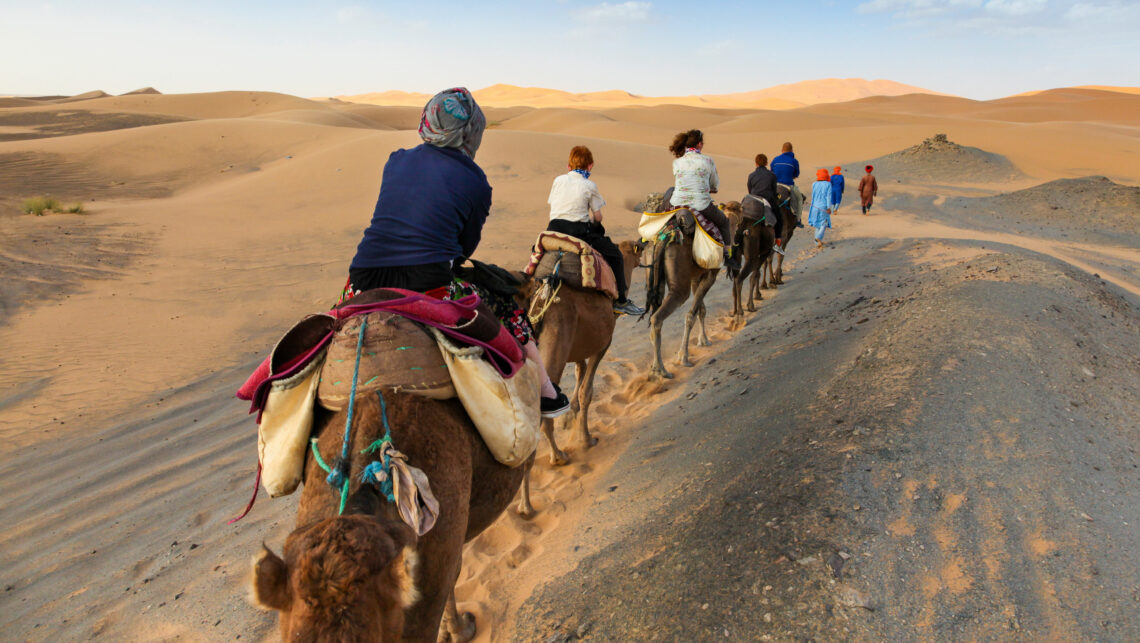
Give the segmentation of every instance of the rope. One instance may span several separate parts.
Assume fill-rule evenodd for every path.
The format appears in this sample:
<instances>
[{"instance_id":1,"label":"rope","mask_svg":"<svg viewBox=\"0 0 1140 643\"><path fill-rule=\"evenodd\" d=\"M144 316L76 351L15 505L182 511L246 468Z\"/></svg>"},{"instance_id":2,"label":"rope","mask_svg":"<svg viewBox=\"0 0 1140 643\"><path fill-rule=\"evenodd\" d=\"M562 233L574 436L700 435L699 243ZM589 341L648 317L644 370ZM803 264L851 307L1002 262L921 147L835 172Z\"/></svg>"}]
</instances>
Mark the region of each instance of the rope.
<instances>
[{"instance_id":1,"label":"rope","mask_svg":"<svg viewBox=\"0 0 1140 643\"><path fill-rule=\"evenodd\" d=\"M362 475L362 482L371 482L375 480L381 491L390 503L395 503L393 484L391 473L391 460L389 452L392 448L392 437L386 411L386 402L381 392L376 390L380 402L382 423L385 431L384 436L371 444L360 453L365 454L373 454L379 452L381 460L372 462L366 466Z\"/></svg>"},{"instance_id":2,"label":"rope","mask_svg":"<svg viewBox=\"0 0 1140 643\"><path fill-rule=\"evenodd\" d=\"M338 514L343 514L347 499L350 481L349 476L350 467L349 454L349 446L351 442L351 430L353 420L358 377L364 337L367 326L367 317L362 315L358 338L350 397L341 453L332 466L326 480L332 487L340 489L340 502Z\"/></svg>"},{"instance_id":3,"label":"rope","mask_svg":"<svg viewBox=\"0 0 1140 643\"><path fill-rule=\"evenodd\" d=\"M562 285L563 281L559 279L550 296L545 298L545 302L541 307L537 314L531 313L534 309L534 305L537 300L531 300L531 311L529 311L527 316L532 326L540 323L548 310L553 304L560 301L557 295ZM549 283L544 285L544 290L549 288Z\"/></svg>"}]
</instances>

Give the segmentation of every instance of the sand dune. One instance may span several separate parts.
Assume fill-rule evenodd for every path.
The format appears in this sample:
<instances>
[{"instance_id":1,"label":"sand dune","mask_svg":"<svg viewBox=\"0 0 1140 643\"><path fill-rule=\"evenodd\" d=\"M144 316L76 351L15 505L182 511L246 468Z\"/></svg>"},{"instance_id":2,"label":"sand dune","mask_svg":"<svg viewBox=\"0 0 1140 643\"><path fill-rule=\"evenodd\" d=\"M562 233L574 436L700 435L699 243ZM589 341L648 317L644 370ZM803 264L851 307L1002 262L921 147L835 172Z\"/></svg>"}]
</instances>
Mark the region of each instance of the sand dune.
<instances>
[{"instance_id":1,"label":"sand dune","mask_svg":"<svg viewBox=\"0 0 1140 643\"><path fill-rule=\"evenodd\" d=\"M776 86L750 92L685 96L642 96L621 90L574 93L552 89L499 84L472 91L481 105L505 107L515 106L597 108L620 106L642 106L675 105L710 108L735 109L791 109L813 104L848 101L869 96L894 96L906 94L938 94L929 90L884 80L844 79L821 79ZM359 103L393 106L422 106L431 95L392 91L347 96L337 96L342 100Z\"/></svg>"},{"instance_id":2,"label":"sand dune","mask_svg":"<svg viewBox=\"0 0 1140 643\"><path fill-rule=\"evenodd\" d=\"M866 98L786 110L630 105L621 91L589 94L573 105L485 107L490 125L476 159L494 187L494 205L477 258L521 268L535 235L546 225L546 196L572 145L590 145L612 237L632 238L638 216L628 208L672 182L667 144L675 132L699 126L719 169L724 199L742 197L755 153L776 154L782 141L794 141L807 183L815 167L852 166L915 146L940 131L985 162L1003 157L1022 174L959 173L951 187L903 166L878 168L882 212L873 217L835 215L835 247L816 253L797 235L789 256L791 277L740 333L723 324L728 288L718 282L708 302L712 347L693 348L698 365L667 384L646 379L646 327L625 319L598 377L594 429L603 441L588 453L571 443L572 466L536 468L537 520L506 516L468 548L457 591L463 607L479 614L480 641L551 634L546 617L574 602L525 603L575 585L551 581L575 569L611 579L604 562L620 561L648 578L697 579L699 592L644 608L630 597L592 622L554 622L600 639L647 638L622 622L621 609L698 612L700 626L726 620L725 605L757 629L728 633L730 641L762 635L765 609L794 637L823 633L790 612L801 601L830 628L828 575L804 562L820 543L848 519L879 535L900 518L946 528L922 542L931 556L960 556L976 584L970 605L1022 605L1024 631L1048 639L1047 624L1077 617L1040 593L1028 608L1002 591L1018 578L986 577L983 560L1034 561L1000 538L988 558L942 546L955 525L913 498L935 496L935 484L905 463L924 461L974 502L987 492L939 464L962 418L981 417L971 431L996 426L1039 450L1029 421L1018 428L992 404L938 408L927 417L916 400L965 400L986 372L977 351L1007 357L1008 378L983 391L1009 390L1017 377L1067 392L1098 367L1069 345L1041 376L1023 339L1044 314L1052 337L1076 337L1087 346L1123 346L1135 327L1139 255L1125 234L1136 227L1140 114L1134 94L1079 89L982 102L930 94ZM383 164L392 150L414 145L422 96L403 107L312 100L260 91L91 97L65 105L11 97L0 108L0 378L0 521L13 527L0 536L1 620L9 637L22 640L170 640L273 639L273 616L249 608L243 598L248 558L263 540L278 548L292 525L296 498L260 501L249 518L230 528L221 524L248 500L256 459L254 425L231 392L287 326L306 314L327 308L344 282L349 259L374 206ZM914 560L898 572L856 559L911 615L956 623L954 584L915 585L924 572ZM716 517L722 504L731 515L719 546L690 559L671 540L646 538L630 563L620 544L652 530L644 514ZM952 338L951 315L992 305L1004 339L937 352L928 337ZM1140 398L1130 377L1088 383L1088 396L1117 395L1096 417L1135 418ZM938 638L947 632L907 622L895 629L850 615L855 638ZM38 194L83 201L86 214L19 215L18 201ZM1061 514L1026 494L991 505L1033 521ZM1026 460L1004 441L987 432L967 455ZM914 547L894 536L864 543L876 561L894 560ZM1044 573L1043 581L1116 601L1117 593ZM1122 348L1098 349L1110 372L1132 373ZM1057 502L1097 506L1095 529L1125 510L1067 497ZM1052 393L1035 399L1040 410L1091 402ZM882 483L900 494L881 507L860 489ZM1122 548L1117 567L1138 559L1127 532L1110 531ZM819 491L819 484L871 467L874 482L851 478ZM497 87L505 103L549 97ZM1064 227L1051 214L1074 203L1092 204L1091 215L1067 210ZM884 427L901 432L858 437L847 427ZM675 350L680 314L666 325L667 350ZM977 638L996 633L997 617L987 611ZM1065 297L1083 303L1071 319L1042 306L1068 310ZM625 574L603 592L644 584ZM699 494L714 473L741 473L714 481L713 495ZM1060 524L1058 543L1086 542ZM645 596L664 596L676 589L665 579ZM1000 293L1016 291L1015 308L1002 309ZM1110 497L1140 506L1123 486ZM1076 236L1080 225L1103 229L1097 237ZM1010 479L1015 487L1033 479L1028 468ZM1136 622L1107 635L1128 640ZM687 540L702 523L679 522ZM905 376L917 368L939 386ZM908 433L929 417L929 433Z\"/></svg>"}]
</instances>

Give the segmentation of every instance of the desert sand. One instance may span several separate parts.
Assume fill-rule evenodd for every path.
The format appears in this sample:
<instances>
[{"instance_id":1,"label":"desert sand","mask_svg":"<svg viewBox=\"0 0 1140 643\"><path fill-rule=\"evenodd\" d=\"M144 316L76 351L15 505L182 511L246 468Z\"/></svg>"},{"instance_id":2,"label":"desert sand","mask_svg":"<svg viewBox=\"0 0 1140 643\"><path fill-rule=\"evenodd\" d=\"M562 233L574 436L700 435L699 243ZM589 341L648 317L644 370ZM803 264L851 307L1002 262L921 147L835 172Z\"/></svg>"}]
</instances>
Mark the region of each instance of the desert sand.
<instances>
[{"instance_id":1,"label":"desert sand","mask_svg":"<svg viewBox=\"0 0 1140 643\"><path fill-rule=\"evenodd\" d=\"M793 141L807 181L816 167L844 166L849 187L824 250L810 249L807 229L791 241L786 284L766 297L742 329L729 331L730 292L723 276L708 298L713 346L692 348L696 364L668 382L648 380L649 346L645 323L623 318L598 379L592 428L602 441L589 452L570 442L571 465L551 468L542 445L534 475L538 515L529 522L509 513L467 548L456 596L478 619L481 640L996 639L1126 640L1140 638L1135 602L1139 564L1140 332L1139 165L1140 94L1078 87L986 101L914 93L776 109L700 103L645 105L608 94L585 101L536 92L528 103L488 101L488 129L477 157L494 188L494 205L477 258L518 269L546 219L546 195L573 144L592 148L612 238L633 238L638 217L632 206L671 183L668 143L674 132L698 126L718 167L726 200L742 198L754 155ZM0 99L0 437L0 582L0 622L12 640L276 640L274 617L245 601L248 561L263 541L278 550L292 526L297 498L261 499L246 519L227 526L250 497L256 463L256 425L232 394L285 328L334 301L375 200L384 161L392 150L417 144L417 109L253 92L165 95L148 88L127 95ZM21 215L20 201L41 194L84 203L84 214ZM881 189L871 216L860 216L853 185L873 160ZM675 351L682 321L676 314L665 327L665 349ZM956 147L923 144L938 133Z\"/></svg>"}]
</instances>

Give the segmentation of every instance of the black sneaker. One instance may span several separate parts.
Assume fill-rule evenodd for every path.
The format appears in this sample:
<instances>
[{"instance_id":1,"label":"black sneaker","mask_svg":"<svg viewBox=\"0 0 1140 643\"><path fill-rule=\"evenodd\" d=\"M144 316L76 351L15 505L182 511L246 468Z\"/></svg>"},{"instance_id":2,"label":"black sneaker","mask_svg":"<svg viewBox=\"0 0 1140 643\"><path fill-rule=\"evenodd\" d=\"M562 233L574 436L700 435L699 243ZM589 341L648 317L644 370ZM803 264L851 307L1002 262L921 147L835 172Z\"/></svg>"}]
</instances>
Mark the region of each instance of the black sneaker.
<instances>
[{"instance_id":1,"label":"black sneaker","mask_svg":"<svg viewBox=\"0 0 1140 643\"><path fill-rule=\"evenodd\" d=\"M555 418L565 413L570 410L571 406L570 402L565 394L560 389L557 385L554 385L557 396L554 398L540 397L541 418Z\"/></svg>"},{"instance_id":2,"label":"black sneaker","mask_svg":"<svg viewBox=\"0 0 1140 643\"><path fill-rule=\"evenodd\" d=\"M614 302L613 307L614 312L618 314L637 316L644 314L644 310L639 307L627 298L626 299Z\"/></svg>"}]
</instances>

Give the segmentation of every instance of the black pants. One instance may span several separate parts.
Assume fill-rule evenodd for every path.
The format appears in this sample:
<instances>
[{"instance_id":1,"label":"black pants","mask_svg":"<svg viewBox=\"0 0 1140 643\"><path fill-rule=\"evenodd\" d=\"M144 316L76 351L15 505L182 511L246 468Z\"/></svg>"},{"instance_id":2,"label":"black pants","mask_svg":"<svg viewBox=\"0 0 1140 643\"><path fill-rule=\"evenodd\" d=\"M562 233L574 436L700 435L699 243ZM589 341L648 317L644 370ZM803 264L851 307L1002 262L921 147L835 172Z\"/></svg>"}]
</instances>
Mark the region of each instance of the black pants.
<instances>
[{"instance_id":1,"label":"black pants","mask_svg":"<svg viewBox=\"0 0 1140 643\"><path fill-rule=\"evenodd\" d=\"M600 223L592 222L575 222L558 219L550 220L547 230L570 235L583 240L600 253L614 272L619 301L625 301L627 293L627 287L624 268L624 260L620 249L606 236L604 227Z\"/></svg>"},{"instance_id":2,"label":"black pants","mask_svg":"<svg viewBox=\"0 0 1140 643\"><path fill-rule=\"evenodd\" d=\"M354 290L362 292L376 288L399 288L419 292L424 292L450 284L453 278L450 262L437 263L411 266L375 268L350 268L349 275L350 284Z\"/></svg>"}]
</instances>

